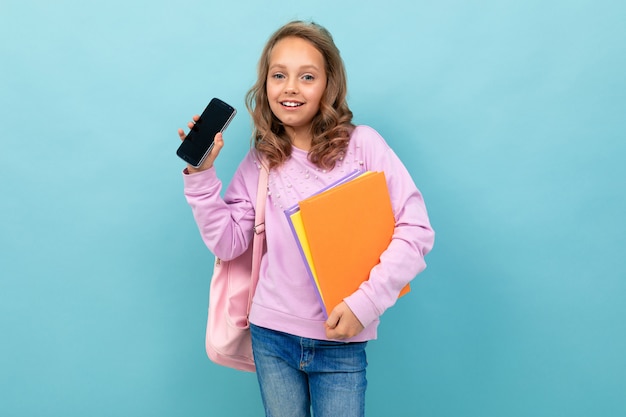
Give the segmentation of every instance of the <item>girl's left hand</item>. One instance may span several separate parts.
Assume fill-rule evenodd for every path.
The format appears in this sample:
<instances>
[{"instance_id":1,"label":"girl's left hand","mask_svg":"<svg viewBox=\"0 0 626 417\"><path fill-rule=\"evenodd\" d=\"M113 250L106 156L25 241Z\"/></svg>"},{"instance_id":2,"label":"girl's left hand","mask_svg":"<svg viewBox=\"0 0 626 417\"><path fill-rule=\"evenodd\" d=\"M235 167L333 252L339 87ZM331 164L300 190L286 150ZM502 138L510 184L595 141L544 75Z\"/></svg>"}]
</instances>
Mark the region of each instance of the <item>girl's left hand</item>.
<instances>
[{"instance_id":1,"label":"girl's left hand","mask_svg":"<svg viewBox=\"0 0 626 417\"><path fill-rule=\"evenodd\" d=\"M342 302L334 308L325 324L326 330L326 336L330 339L336 339L341 340L353 337L359 334L364 328L364 327L345 302Z\"/></svg>"}]
</instances>

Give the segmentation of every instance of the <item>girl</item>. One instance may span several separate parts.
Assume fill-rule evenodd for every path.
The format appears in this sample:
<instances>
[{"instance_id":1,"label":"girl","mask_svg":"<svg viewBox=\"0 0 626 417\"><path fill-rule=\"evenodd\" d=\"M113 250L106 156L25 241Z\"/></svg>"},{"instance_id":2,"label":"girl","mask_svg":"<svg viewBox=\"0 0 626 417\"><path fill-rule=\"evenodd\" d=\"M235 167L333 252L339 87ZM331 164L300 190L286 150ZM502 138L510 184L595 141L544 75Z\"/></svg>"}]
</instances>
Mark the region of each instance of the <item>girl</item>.
<instances>
[{"instance_id":1,"label":"girl","mask_svg":"<svg viewBox=\"0 0 626 417\"><path fill-rule=\"evenodd\" d=\"M380 135L370 127L352 125L352 114L346 101L347 82L343 62L329 32L318 24L295 21L287 24L274 33L263 50L258 67L258 80L248 93L246 103L254 123L253 148L240 164L222 200L220 196L221 184L212 165L224 145L221 133L216 135L214 148L199 169L188 166L184 172L185 193L204 241L217 258L229 260L243 253L252 240L259 169L269 169L268 195L265 221L267 251L263 256L259 280L250 314L253 348L262 398L267 416L310 416L312 411L314 416L363 416L366 384L366 343L377 336L379 317L395 302L401 289L425 267L424 256L432 248L434 236L421 195L404 166ZM356 292L347 297L325 318L286 218L284 210L356 169L383 171L387 179L396 221L393 239L368 278ZM185 137L183 130L179 129L181 140Z\"/></svg>"}]
</instances>

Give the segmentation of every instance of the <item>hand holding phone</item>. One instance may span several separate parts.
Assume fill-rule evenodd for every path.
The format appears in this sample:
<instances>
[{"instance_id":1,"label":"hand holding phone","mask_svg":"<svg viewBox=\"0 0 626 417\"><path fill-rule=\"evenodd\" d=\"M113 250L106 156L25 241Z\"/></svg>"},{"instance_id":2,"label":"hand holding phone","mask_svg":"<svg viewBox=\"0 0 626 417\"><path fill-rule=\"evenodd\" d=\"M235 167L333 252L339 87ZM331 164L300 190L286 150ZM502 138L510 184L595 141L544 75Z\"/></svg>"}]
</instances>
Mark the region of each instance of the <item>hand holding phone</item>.
<instances>
[{"instance_id":1,"label":"hand holding phone","mask_svg":"<svg viewBox=\"0 0 626 417\"><path fill-rule=\"evenodd\" d=\"M216 134L224 131L236 113L236 109L219 99L213 98L203 112L199 118L194 118L194 124L190 124L190 130L185 138L179 129L179 134L183 140L177 151L177 155L191 166L196 168L200 167L210 152L214 145L214 139Z\"/></svg>"}]
</instances>

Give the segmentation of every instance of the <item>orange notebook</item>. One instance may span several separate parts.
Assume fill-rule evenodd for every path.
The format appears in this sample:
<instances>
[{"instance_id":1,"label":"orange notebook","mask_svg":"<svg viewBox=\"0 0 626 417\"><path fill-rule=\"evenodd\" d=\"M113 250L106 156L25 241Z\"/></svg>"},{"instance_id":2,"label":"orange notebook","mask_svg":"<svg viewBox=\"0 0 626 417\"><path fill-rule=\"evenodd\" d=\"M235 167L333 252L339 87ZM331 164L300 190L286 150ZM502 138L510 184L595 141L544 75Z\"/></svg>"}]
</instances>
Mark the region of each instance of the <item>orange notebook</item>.
<instances>
[{"instance_id":1,"label":"orange notebook","mask_svg":"<svg viewBox=\"0 0 626 417\"><path fill-rule=\"evenodd\" d=\"M387 248L392 238L395 226L395 220L384 174L380 172L367 172L358 177L300 202L299 204L302 223L306 233L311 259L314 265L317 284L327 314L347 296L356 291L362 282L368 280L371 269L380 262L380 256ZM410 289L408 284L399 295L405 295Z\"/></svg>"}]
</instances>

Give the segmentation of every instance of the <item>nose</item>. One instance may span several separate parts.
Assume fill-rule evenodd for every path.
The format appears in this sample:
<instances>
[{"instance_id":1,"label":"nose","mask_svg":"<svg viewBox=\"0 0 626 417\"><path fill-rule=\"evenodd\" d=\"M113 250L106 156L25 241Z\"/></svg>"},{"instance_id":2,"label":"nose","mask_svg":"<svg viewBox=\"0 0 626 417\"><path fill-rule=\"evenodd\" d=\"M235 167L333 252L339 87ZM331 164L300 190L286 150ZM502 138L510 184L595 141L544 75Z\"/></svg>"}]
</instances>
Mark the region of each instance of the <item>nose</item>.
<instances>
[{"instance_id":1,"label":"nose","mask_svg":"<svg viewBox=\"0 0 626 417\"><path fill-rule=\"evenodd\" d=\"M285 93L289 95L289 94L294 95L292 94L297 94L297 85L295 81L293 79L289 81L285 87Z\"/></svg>"}]
</instances>

